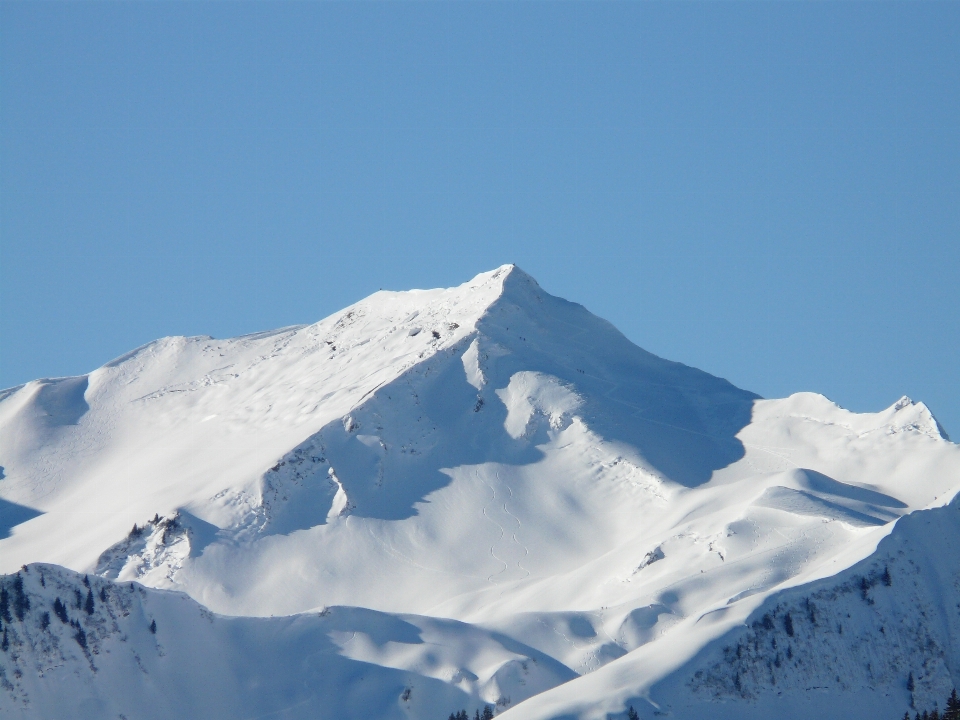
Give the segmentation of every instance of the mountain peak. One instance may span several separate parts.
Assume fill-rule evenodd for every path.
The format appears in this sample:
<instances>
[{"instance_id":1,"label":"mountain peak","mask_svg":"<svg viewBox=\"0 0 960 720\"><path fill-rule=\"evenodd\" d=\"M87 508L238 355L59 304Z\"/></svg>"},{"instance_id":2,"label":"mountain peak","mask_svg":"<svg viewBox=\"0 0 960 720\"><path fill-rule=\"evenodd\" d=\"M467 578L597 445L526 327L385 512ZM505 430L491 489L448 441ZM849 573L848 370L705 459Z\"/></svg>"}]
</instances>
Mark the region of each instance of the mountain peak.
<instances>
[{"instance_id":1,"label":"mountain peak","mask_svg":"<svg viewBox=\"0 0 960 720\"><path fill-rule=\"evenodd\" d=\"M514 292L532 289L542 291L539 285L535 279L515 264L508 263L491 270L480 273L461 287L476 288L496 284L500 286L501 294L513 294Z\"/></svg>"},{"instance_id":2,"label":"mountain peak","mask_svg":"<svg viewBox=\"0 0 960 720\"><path fill-rule=\"evenodd\" d=\"M680 720L703 717L763 718L774 702L803 708L813 685L831 702L859 702L867 682L878 703L907 699L902 668L923 668L932 642L956 656L956 632L922 617L941 617L960 600L951 581L960 517L926 510L956 495L960 452L940 438L926 406L904 398L882 412L857 415L812 392L766 401L707 373L654 356L582 306L550 294L518 266L508 263L451 288L376 293L312 325L225 339L173 337L151 343L84 377L38 381L0 395L0 570L0 586L12 602L1 624L0 714L35 718L83 715L44 701L159 719L176 713L162 698L211 697L211 718L284 713L296 720L329 705L343 718L441 717L495 703L505 718L622 716L623 703L650 697ZM877 544L912 510L921 518L905 536L925 553L903 558ZM941 672L915 676L917 704L957 683ZM867 645L884 666L868 679L860 668ZM925 555L943 563L915 585ZM178 589L226 618L156 588ZM179 672L200 657L203 675ZM809 584L842 571L837 583Z\"/></svg>"},{"instance_id":3,"label":"mountain peak","mask_svg":"<svg viewBox=\"0 0 960 720\"><path fill-rule=\"evenodd\" d=\"M541 299L543 291L541 287L535 279L516 265L511 264L503 266L496 271L502 273L502 296L513 298L518 298L526 296L530 299Z\"/></svg>"},{"instance_id":4,"label":"mountain peak","mask_svg":"<svg viewBox=\"0 0 960 720\"><path fill-rule=\"evenodd\" d=\"M512 263L502 265L489 273L494 277L503 277L503 282L512 284L523 283L532 284L539 287L536 280L517 265Z\"/></svg>"}]
</instances>

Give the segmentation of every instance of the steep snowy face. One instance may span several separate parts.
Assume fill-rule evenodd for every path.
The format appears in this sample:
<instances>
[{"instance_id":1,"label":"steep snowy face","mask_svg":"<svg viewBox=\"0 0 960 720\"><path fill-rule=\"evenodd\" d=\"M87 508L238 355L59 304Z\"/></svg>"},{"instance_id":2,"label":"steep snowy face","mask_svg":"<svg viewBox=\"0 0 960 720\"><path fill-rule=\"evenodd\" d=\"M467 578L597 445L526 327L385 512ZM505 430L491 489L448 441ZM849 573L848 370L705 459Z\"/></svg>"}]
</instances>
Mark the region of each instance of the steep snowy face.
<instances>
[{"instance_id":1,"label":"steep snowy face","mask_svg":"<svg viewBox=\"0 0 960 720\"><path fill-rule=\"evenodd\" d=\"M642 695L785 589L835 575L868 557L905 513L948 503L960 487L960 454L925 406L904 398L880 413L854 414L811 392L768 401L709 374L653 356L580 306L550 295L520 269L507 265L453 289L377 294L315 325L227 340L171 338L155 342L81 378L36 381L0 397L0 519L0 567L11 573L23 563L52 562L108 579L179 590L219 613L253 615L300 613L333 605L455 619L522 643L581 676L587 705L577 705L561 686L523 704L528 708L595 707ZM369 646L356 659L399 667ZM492 700L493 689L475 688L471 697Z\"/></svg>"},{"instance_id":2,"label":"steep snowy face","mask_svg":"<svg viewBox=\"0 0 960 720\"><path fill-rule=\"evenodd\" d=\"M33 525L22 526L8 542L0 562L8 569L18 566L21 554L78 567L89 566L106 545L114 543L132 524L188 506L203 507L203 515L221 527L233 525L257 509L259 477L287 451L334 419L343 417L373 391L436 353L456 346L472 331L477 319L501 292L505 269L482 275L456 289L399 293L380 292L317 324L225 340L206 337L162 339L138 349L83 377L35 381L0 394L0 451L4 476L2 496L16 514L42 513Z\"/></svg>"}]
</instances>

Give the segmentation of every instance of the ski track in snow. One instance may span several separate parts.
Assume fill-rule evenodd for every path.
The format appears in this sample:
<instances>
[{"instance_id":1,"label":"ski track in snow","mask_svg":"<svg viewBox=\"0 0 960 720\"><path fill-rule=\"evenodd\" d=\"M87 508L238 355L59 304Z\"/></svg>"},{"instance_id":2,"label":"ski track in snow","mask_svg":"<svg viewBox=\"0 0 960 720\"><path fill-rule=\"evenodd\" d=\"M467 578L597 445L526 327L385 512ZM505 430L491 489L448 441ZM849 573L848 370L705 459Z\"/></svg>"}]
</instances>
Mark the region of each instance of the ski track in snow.
<instances>
[{"instance_id":1,"label":"ski track in snow","mask_svg":"<svg viewBox=\"0 0 960 720\"><path fill-rule=\"evenodd\" d=\"M314 704L318 702L318 698L314 695L301 701L278 709L273 711L262 714L244 716L239 720L267 720L270 718L274 718L290 716L290 711L307 705L312 703Z\"/></svg>"},{"instance_id":2,"label":"ski track in snow","mask_svg":"<svg viewBox=\"0 0 960 720\"><path fill-rule=\"evenodd\" d=\"M795 463L792 459L780 453L778 453L769 447L755 444L743 442L744 447L759 450L775 457L783 461L794 468L799 468L800 466Z\"/></svg>"},{"instance_id":3,"label":"ski track in snow","mask_svg":"<svg viewBox=\"0 0 960 720\"><path fill-rule=\"evenodd\" d=\"M518 540L516 533L512 533L512 540L524 550L524 557L529 556L529 548ZM522 528L522 524L519 518L508 510L506 503L505 501L502 506L505 513L511 516L518 523L518 531ZM517 560L517 567L525 573L521 580L525 579L531 575L528 569L523 566L521 560ZM508 484L503 483L512 499L513 495L512 489ZM496 472L498 483L502 483L499 470Z\"/></svg>"},{"instance_id":4,"label":"ski track in snow","mask_svg":"<svg viewBox=\"0 0 960 720\"><path fill-rule=\"evenodd\" d=\"M509 566L503 559L496 555L494 549L496 545L504 537L504 528L487 513L485 504L482 509L482 515L492 522L498 527L500 534L497 540L490 547L490 555L498 561L503 564L503 568L497 572L492 574L487 577L488 582L495 585L499 583L493 582L493 578L505 572ZM492 492L492 499L496 502L496 491L485 479L481 478L478 470L475 470L476 477L482 481Z\"/></svg>"}]
</instances>

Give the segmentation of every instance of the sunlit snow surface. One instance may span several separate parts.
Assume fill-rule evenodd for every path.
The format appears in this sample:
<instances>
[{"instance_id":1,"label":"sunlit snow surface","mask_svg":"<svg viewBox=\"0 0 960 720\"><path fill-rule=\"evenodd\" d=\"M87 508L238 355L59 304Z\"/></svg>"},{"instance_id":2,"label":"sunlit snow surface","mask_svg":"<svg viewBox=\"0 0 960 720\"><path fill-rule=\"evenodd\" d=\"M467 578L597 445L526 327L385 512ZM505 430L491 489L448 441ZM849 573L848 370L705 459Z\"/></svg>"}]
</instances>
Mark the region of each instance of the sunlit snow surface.
<instances>
[{"instance_id":1,"label":"sunlit snow surface","mask_svg":"<svg viewBox=\"0 0 960 720\"><path fill-rule=\"evenodd\" d=\"M0 571L12 573L25 563L50 563L90 575L91 583L134 603L95 652L82 649L59 619L45 630L36 623L53 599L38 582L40 570L72 588L83 578L46 565L21 574L35 599L24 620L3 623L20 645L0 656L0 705L26 717L148 717L190 716L191 698L206 693L201 717L446 718L451 711L491 704L507 718L616 717L630 704L646 717L764 717L787 696L806 698L783 717L804 717L820 705L849 704L853 717L901 716L910 701L903 662L917 663L917 692L936 700L957 667L959 536L953 507L901 516L948 503L960 485L960 455L924 405L904 398L879 414L853 414L812 393L766 401L700 371L650 355L580 306L549 295L518 268L505 266L454 289L377 294L317 324L232 339L168 338L149 344L83 377L36 381L0 394ZM145 605L164 609L156 636L131 620ZM943 620L924 635L914 626L922 604ZM126 580L186 595L130 590ZM796 618L793 635L779 636L787 613ZM802 619L811 601L823 626ZM928 515L943 539L924 535ZM128 678L130 651L142 666ZM924 652L942 658L924 671ZM906 604L906 577L918 582ZM95 616L69 611L82 624Z\"/></svg>"}]
</instances>

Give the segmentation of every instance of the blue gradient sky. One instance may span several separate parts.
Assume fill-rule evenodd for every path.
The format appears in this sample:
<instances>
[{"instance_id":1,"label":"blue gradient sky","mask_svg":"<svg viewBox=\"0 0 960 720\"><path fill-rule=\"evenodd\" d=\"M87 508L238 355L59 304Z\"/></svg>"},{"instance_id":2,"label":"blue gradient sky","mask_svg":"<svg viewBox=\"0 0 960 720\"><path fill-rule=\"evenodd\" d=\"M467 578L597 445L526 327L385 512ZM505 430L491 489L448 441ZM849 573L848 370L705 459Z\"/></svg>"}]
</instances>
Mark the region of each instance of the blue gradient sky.
<instances>
[{"instance_id":1,"label":"blue gradient sky","mask_svg":"<svg viewBox=\"0 0 960 720\"><path fill-rule=\"evenodd\" d=\"M880 410L904 394L927 402L949 432L960 430L960 3L364 3L0 3L0 387L39 377L83 373L144 342L170 333L227 336L318 319L380 288L451 286L504 262L516 262L553 293L583 303L651 352L700 367L768 397L813 389L856 411Z\"/></svg>"}]
</instances>

